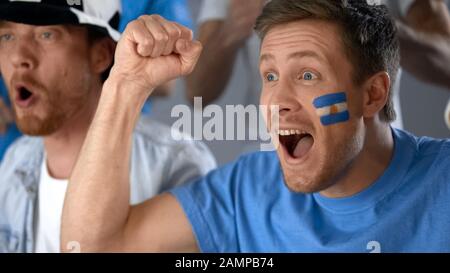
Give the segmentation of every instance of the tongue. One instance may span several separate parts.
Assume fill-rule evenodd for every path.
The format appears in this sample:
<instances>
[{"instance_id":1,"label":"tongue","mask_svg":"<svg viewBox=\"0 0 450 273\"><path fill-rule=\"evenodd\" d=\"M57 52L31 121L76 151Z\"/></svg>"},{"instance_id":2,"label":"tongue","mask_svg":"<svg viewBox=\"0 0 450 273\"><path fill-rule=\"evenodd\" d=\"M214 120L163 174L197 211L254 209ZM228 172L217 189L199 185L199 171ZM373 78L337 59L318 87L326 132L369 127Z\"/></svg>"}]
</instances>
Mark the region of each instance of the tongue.
<instances>
[{"instance_id":1,"label":"tongue","mask_svg":"<svg viewBox=\"0 0 450 273\"><path fill-rule=\"evenodd\" d=\"M309 135L302 138L297 144L293 153L293 156L296 158L300 158L304 156L311 148L314 142L313 138Z\"/></svg>"}]
</instances>

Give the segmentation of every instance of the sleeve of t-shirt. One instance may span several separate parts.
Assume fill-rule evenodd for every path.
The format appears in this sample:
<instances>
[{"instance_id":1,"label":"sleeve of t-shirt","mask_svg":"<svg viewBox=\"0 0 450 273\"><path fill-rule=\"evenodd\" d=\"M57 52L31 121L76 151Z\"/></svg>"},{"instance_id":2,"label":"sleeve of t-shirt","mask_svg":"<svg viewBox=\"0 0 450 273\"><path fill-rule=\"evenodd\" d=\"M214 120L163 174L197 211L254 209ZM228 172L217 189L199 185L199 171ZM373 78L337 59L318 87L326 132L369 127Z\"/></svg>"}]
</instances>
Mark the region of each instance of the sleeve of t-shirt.
<instances>
[{"instance_id":1,"label":"sleeve of t-shirt","mask_svg":"<svg viewBox=\"0 0 450 273\"><path fill-rule=\"evenodd\" d=\"M226 18L228 10L229 4L229 0L204 0L200 10L199 16L197 21L198 25L199 25L207 21L214 20L222 20Z\"/></svg>"},{"instance_id":2,"label":"sleeve of t-shirt","mask_svg":"<svg viewBox=\"0 0 450 273\"><path fill-rule=\"evenodd\" d=\"M235 176L234 165L229 165L210 173L205 177L192 183L171 190L170 193L174 195L182 207L191 224L199 247L202 252L209 253L238 252L235 213L235 202L234 198L237 178Z\"/></svg>"}]
</instances>

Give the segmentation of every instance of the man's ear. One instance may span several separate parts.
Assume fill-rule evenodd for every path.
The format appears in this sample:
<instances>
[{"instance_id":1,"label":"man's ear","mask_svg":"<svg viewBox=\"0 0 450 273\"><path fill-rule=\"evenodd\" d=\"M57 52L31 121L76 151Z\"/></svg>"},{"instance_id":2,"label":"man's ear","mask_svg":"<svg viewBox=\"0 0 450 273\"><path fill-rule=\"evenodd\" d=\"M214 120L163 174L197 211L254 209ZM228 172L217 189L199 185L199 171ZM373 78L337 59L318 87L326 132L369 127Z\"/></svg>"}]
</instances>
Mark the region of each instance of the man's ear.
<instances>
[{"instance_id":1,"label":"man's ear","mask_svg":"<svg viewBox=\"0 0 450 273\"><path fill-rule=\"evenodd\" d=\"M113 63L116 44L111 38L105 37L94 42L91 48L91 66L93 71L100 74L107 70Z\"/></svg>"},{"instance_id":2,"label":"man's ear","mask_svg":"<svg viewBox=\"0 0 450 273\"><path fill-rule=\"evenodd\" d=\"M363 116L366 118L372 118L376 116L385 106L389 98L391 82L389 74L386 72L379 72L368 79L364 85L364 95Z\"/></svg>"}]
</instances>

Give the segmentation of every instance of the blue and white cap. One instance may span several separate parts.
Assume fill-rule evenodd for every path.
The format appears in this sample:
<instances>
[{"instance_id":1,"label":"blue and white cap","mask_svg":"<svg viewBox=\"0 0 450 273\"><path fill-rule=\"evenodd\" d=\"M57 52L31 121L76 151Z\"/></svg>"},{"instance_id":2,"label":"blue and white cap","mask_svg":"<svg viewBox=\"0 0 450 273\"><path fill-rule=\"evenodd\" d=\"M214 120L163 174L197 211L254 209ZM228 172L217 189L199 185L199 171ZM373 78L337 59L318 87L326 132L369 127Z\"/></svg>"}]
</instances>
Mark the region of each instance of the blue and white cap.
<instances>
[{"instance_id":1,"label":"blue and white cap","mask_svg":"<svg viewBox=\"0 0 450 273\"><path fill-rule=\"evenodd\" d=\"M99 30L109 35L113 40L118 41L121 35L118 30L119 26L121 10L121 5L120 0L0 0L0 20L33 25L55 25L60 24L83 25L92 26Z\"/></svg>"}]
</instances>

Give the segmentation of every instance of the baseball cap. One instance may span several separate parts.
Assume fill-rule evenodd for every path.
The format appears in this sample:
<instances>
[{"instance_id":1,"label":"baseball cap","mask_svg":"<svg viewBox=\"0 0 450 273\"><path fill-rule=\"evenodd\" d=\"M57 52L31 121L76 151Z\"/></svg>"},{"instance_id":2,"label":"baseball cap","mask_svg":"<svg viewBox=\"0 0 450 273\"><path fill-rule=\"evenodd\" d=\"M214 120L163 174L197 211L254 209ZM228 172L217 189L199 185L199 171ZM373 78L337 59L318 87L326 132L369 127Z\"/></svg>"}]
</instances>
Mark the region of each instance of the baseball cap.
<instances>
[{"instance_id":1,"label":"baseball cap","mask_svg":"<svg viewBox=\"0 0 450 273\"><path fill-rule=\"evenodd\" d=\"M92 26L96 29L109 35L113 40L118 41L120 37L119 27L121 10L121 5L120 0L0 0L0 20L11 21L11 22L42 26L49 25L58 25L63 24Z\"/></svg>"}]
</instances>

